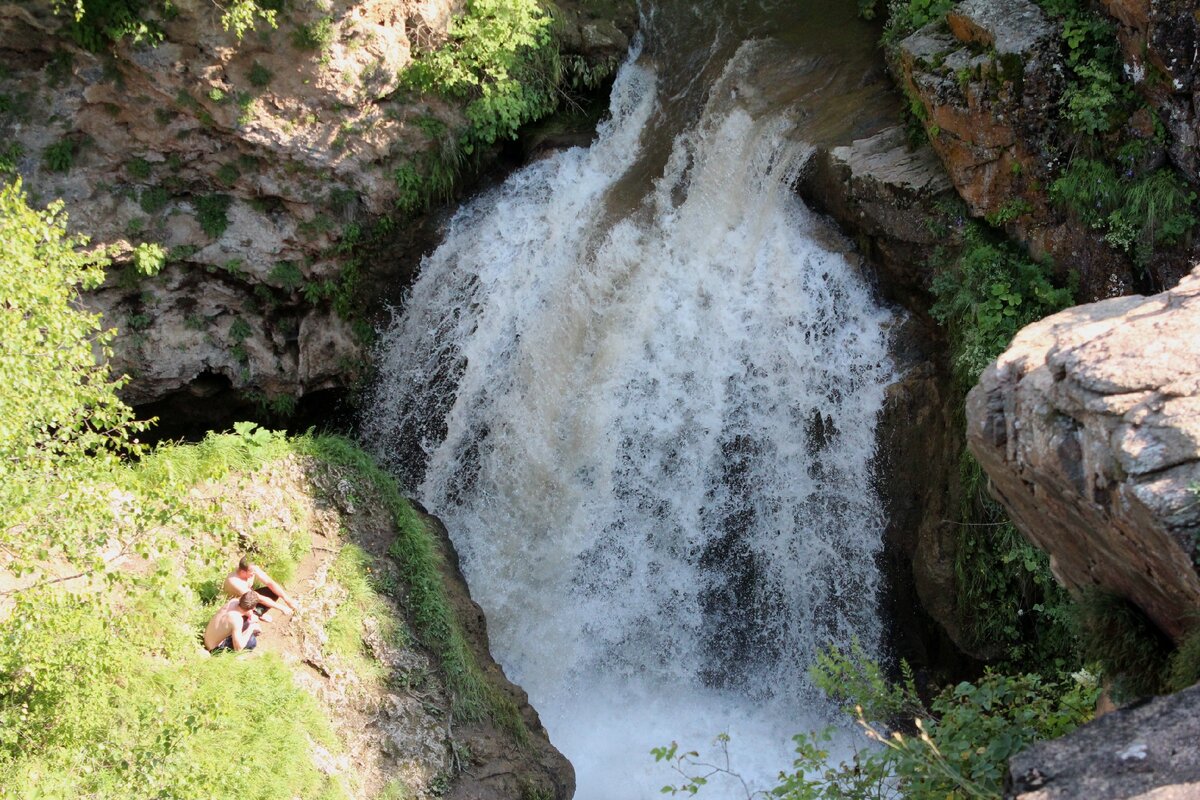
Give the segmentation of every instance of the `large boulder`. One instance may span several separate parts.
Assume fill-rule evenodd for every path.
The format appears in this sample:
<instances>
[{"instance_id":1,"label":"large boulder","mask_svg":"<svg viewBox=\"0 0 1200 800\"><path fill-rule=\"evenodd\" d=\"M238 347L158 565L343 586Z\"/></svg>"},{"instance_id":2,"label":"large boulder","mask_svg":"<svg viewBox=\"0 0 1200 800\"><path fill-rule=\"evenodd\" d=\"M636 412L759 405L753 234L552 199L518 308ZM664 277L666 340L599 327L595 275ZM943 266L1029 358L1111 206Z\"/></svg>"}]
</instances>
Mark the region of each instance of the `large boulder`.
<instances>
[{"instance_id":1,"label":"large boulder","mask_svg":"<svg viewBox=\"0 0 1200 800\"><path fill-rule=\"evenodd\" d=\"M1136 604L1162 631L1178 643L1200 620L1200 580L1196 567L1200 537L1200 305L1200 267L1174 289L1151 297L1121 297L1069 309L1025 328L982 377L967 399L968 444L990 477L992 493L1004 504L1023 534L1050 554L1054 574L1070 589L1099 586Z\"/></svg>"},{"instance_id":2,"label":"large boulder","mask_svg":"<svg viewBox=\"0 0 1200 800\"><path fill-rule=\"evenodd\" d=\"M1018 800L1130 800L1190 800L1200 796L1200 749L1196 745L1200 732L1200 685L1179 693L1110 713L1062 738L1037 743L1010 759L1006 797Z\"/></svg>"}]
</instances>

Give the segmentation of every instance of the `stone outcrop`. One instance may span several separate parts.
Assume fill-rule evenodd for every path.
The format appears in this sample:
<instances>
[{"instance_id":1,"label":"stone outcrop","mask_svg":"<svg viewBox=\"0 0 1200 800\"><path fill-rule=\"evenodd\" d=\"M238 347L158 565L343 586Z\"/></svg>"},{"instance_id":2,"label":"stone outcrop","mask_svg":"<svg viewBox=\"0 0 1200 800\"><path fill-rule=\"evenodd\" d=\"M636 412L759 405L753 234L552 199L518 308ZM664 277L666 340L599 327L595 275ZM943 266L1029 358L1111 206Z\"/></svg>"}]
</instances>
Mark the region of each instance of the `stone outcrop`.
<instances>
[{"instance_id":1,"label":"stone outcrop","mask_svg":"<svg viewBox=\"0 0 1200 800\"><path fill-rule=\"evenodd\" d=\"M155 46L121 41L95 53L77 46L67 34L69 4L57 15L49 1L0 4L0 172L16 172L35 201L64 198L73 230L86 233L117 256L108 283L88 300L119 332L112 367L133 377L123 397L138 406L174 397L180 414L202 416L220 404L253 397L287 415L298 398L352 386L362 370L372 310L396 298L435 234L436 220L395 210L404 190L396 171L456 168L457 139L465 125L465 102L403 91L400 75L416 49L444 41L456 0L339 0L326 4L286 4L275 29L263 23L239 40L221 26L221 3L181 0L159 21L164 39ZM565 9L558 24L566 68L601 77L615 66L635 22L632 3L616 2L601 15L591 6ZM132 267L132 250L142 242L160 245L168 257L160 275L148 278ZM483 164L494 162L499 150L474 155ZM373 291L380 284L392 287L387 298Z\"/></svg>"},{"instance_id":2,"label":"stone outcrop","mask_svg":"<svg viewBox=\"0 0 1200 800\"><path fill-rule=\"evenodd\" d=\"M1010 759L1005 798L1020 800L1189 800L1200 796L1200 720L1195 711L1200 702L1200 686L1107 714L1062 738L1036 743Z\"/></svg>"},{"instance_id":3,"label":"stone outcrop","mask_svg":"<svg viewBox=\"0 0 1200 800\"><path fill-rule=\"evenodd\" d=\"M1169 135L1168 154L1180 171L1194 183L1200 180L1200 119L1197 115L1200 104L1200 24L1194 3L1175 0L1153 3L1148 0L1101 0L1101 4L1119 25L1118 33L1126 63L1126 74L1158 114Z\"/></svg>"},{"instance_id":4,"label":"stone outcrop","mask_svg":"<svg viewBox=\"0 0 1200 800\"><path fill-rule=\"evenodd\" d=\"M1069 309L1025 328L967 396L968 444L990 477L992 490L1025 535L1051 555L1051 566L1059 580L1073 590L1097 585L1136 604L1164 633L1178 643L1200 621L1200 577L1197 573L1200 539L1200 335L1200 272L1199 268L1174 289L1151 297L1122 297Z\"/></svg>"},{"instance_id":5,"label":"stone outcrop","mask_svg":"<svg viewBox=\"0 0 1200 800\"><path fill-rule=\"evenodd\" d=\"M923 315L931 302L928 292L929 275L926 261L937 246L946 242L929 226L937 204L955 196L944 168L927 145L912 149L902 128L891 125L868 137L815 152L802 175L798 191L811 206L830 215L845 230L852 234L861 252L871 264L881 295L913 312Z\"/></svg>"},{"instance_id":6,"label":"stone outcrop","mask_svg":"<svg viewBox=\"0 0 1200 800\"><path fill-rule=\"evenodd\" d=\"M1085 224L1051 203L1048 188L1070 161L1075 135L1064 127L1060 105L1067 82L1059 23L1049 20L1032 0L995 3L984 0L963 0L946 16L905 37L891 53L891 68L914 105L935 150L972 215L989 219L1026 247L1034 258L1051 257L1064 278L1069 270L1079 274L1081 299L1089 300L1128 294L1144 276L1128 255L1105 241L1104 231ZM1156 285L1171 286L1182 276L1182 257L1161 254L1146 265L1145 273ZM1153 138L1153 124L1136 116L1119 134L1123 139L1143 141L1147 164L1161 158L1163 150Z\"/></svg>"}]
</instances>

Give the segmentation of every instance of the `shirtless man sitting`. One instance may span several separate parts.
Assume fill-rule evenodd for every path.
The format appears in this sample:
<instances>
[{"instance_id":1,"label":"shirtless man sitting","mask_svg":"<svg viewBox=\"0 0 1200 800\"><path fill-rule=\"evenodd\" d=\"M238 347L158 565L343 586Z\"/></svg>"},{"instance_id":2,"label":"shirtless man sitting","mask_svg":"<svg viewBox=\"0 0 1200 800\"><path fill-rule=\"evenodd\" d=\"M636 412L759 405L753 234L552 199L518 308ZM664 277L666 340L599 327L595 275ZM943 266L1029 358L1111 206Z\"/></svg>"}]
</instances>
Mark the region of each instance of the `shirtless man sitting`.
<instances>
[{"instance_id":1,"label":"shirtless man sitting","mask_svg":"<svg viewBox=\"0 0 1200 800\"><path fill-rule=\"evenodd\" d=\"M259 615L266 621L271 622L268 613L270 609L278 609L286 615L291 616L296 609L296 603L276 581L261 568L244 556L240 560L235 571L225 578L223 589L227 597L236 598L252 590L258 594L258 603L261 608ZM256 582L262 585L255 587Z\"/></svg>"},{"instance_id":2,"label":"shirtless man sitting","mask_svg":"<svg viewBox=\"0 0 1200 800\"><path fill-rule=\"evenodd\" d=\"M204 634L204 646L211 653L226 650L238 651L245 650L253 650L257 644L257 634L261 633L261 627L254 615L254 609L261 599L255 591L248 591L239 597L231 600L221 607L207 625Z\"/></svg>"}]
</instances>

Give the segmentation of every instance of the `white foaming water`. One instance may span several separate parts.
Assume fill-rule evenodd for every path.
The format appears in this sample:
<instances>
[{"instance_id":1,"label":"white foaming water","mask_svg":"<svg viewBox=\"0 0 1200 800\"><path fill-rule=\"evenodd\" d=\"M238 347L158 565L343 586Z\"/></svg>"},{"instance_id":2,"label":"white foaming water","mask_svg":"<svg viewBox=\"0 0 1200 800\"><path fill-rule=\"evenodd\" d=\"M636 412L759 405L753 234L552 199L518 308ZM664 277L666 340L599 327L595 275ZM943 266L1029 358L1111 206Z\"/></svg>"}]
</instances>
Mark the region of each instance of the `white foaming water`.
<instances>
[{"instance_id":1,"label":"white foaming water","mask_svg":"<svg viewBox=\"0 0 1200 800\"><path fill-rule=\"evenodd\" d=\"M648 752L675 739L692 748L729 732L735 768L760 788L790 763L790 735L824 725L823 705L805 673L820 645L858 638L870 651L882 635L876 611L882 511L870 481L876 418L891 374L884 313L848 260L816 243L817 222L789 189L806 152L788 137L784 116L753 119L740 102L756 47L745 44L726 68L692 130L677 136L663 174L643 196L630 200L631 171L652 131L657 99L655 73L632 59L622 68L613 92L612 113L591 149L573 149L532 164L457 213L440 248L426 260L403 315L382 338L379 384L364 434L450 529L474 597L487 612L493 651L511 678L527 690L556 744L576 766L579 799L632 800L654 797L671 776ZM739 796L736 784L705 790L713 798Z\"/></svg>"}]
</instances>

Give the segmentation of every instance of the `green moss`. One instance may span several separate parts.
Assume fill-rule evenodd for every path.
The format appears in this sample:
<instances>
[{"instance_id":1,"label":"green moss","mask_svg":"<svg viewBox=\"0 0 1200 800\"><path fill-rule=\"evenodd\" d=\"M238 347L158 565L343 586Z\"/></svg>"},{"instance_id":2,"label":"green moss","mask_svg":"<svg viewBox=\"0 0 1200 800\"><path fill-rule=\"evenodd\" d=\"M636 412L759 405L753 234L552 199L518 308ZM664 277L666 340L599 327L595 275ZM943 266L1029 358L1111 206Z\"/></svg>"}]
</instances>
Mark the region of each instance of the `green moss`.
<instances>
[{"instance_id":1,"label":"green moss","mask_svg":"<svg viewBox=\"0 0 1200 800\"><path fill-rule=\"evenodd\" d=\"M1170 656L1168 668L1167 685L1169 691L1175 692L1180 691L1193 685L1200 681L1200 627L1197 627L1191 634L1186 637L1175 653Z\"/></svg>"}]
</instances>

